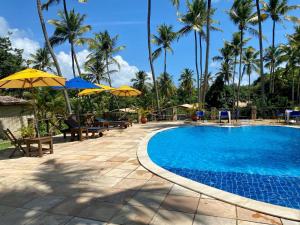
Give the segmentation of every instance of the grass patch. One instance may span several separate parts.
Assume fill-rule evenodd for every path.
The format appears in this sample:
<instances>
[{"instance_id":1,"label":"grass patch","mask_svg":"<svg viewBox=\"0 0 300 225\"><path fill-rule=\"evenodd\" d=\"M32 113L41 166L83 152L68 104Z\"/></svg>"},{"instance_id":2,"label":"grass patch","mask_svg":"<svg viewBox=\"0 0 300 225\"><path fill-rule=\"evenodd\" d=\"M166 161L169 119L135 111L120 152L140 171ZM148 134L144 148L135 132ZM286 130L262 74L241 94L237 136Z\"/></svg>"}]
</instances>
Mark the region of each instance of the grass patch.
<instances>
[{"instance_id":1,"label":"grass patch","mask_svg":"<svg viewBox=\"0 0 300 225\"><path fill-rule=\"evenodd\" d=\"M10 141L0 141L0 151L3 150L4 150L10 147L11 145Z\"/></svg>"}]
</instances>

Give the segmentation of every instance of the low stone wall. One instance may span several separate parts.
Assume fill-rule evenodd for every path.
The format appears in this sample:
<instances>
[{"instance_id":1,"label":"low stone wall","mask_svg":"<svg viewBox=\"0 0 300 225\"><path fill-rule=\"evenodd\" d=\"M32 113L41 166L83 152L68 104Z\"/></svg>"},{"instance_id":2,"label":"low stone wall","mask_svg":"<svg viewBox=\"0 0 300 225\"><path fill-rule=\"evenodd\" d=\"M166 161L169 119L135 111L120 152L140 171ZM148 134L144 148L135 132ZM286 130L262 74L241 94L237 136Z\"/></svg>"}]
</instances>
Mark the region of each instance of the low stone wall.
<instances>
[{"instance_id":1,"label":"low stone wall","mask_svg":"<svg viewBox=\"0 0 300 225\"><path fill-rule=\"evenodd\" d=\"M3 130L9 128L15 136L19 137L20 135L20 131L21 127L26 126L28 126L28 120L33 119L33 113L30 107L22 105L16 105L14 106L0 106L0 139L5 138L3 132Z\"/></svg>"}]
</instances>

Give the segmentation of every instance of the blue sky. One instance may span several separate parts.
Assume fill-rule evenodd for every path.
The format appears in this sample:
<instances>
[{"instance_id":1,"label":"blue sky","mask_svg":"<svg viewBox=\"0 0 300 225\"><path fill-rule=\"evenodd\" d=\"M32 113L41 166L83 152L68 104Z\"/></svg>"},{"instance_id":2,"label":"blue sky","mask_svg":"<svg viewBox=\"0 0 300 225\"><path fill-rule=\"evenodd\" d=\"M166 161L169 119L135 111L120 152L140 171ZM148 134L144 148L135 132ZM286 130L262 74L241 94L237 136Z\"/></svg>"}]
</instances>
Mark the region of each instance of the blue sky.
<instances>
[{"instance_id":1,"label":"blue sky","mask_svg":"<svg viewBox=\"0 0 300 225\"><path fill-rule=\"evenodd\" d=\"M87 4L80 4L75 0L69 0L68 5L69 9L75 8L76 11L87 14L86 23L92 26L92 32L86 36L91 36L95 32L103 31L107 29L112 35L119 35L119 44L127 46L125 50L119 53L118 58L124 68L120 73L114 75L114 79L115 85L128 82L133 75L135 71L140 70L150 71L147 57L146 20L147 0L111 0L107 1L89 0ZM19 39L14 42L16 47L24 47L28 53L43 45L43 38L37 14L35 0L30 1L18 0L10 0L1 3L0 14L0 35L3 35L8 30L16 32L14 39ZM173 44L174 55L168 54L168 71L173 77L176 84L182 68L189 68L194 69L194 44L192 35L188 35ZM224 40L230 40L232 33L237 31L237 29L230 20L226 12L232 4L232 0L214 0L213 5L217 10L215 15L215 19L220 21L220 27L224 32L213 32L212 37L211 56L217 55L219 50L222 46ZM177 20L176 15L176 11L169 0L153 0L152 30L154 33L158 25L164 23L173 25L175 30L179 30L182 26ZM59 57L67 77L70 77L69 49L69 45L67 44L54 48ZM285 28L281 25L277 25L276 43L285 42L285 35L292 32L292 24L285 22ZM263 44L266 46L271 44L271 23L268 21L263 24L263 30L268 40ZM58 5L45 12L45 18L50 19L57 18L57 10L61 9L63 5ZM76 47L82 62L87 53L86 47ZM156 74L161 73L163 69L162 58L155 63ZM218 68L218 64L210 62L210 71L215 72ZM257 47L257 39L253 38L248 44ZM49 34L53 33L53 27L50 25L47 26ZM300 0L289 0L290 4L297 4ZM299 10L290 14L300 16ZM180 12L184 12L184 7L180 7ZM183 6L186 1L182 1Z\"/></svg>"}]
</instances>

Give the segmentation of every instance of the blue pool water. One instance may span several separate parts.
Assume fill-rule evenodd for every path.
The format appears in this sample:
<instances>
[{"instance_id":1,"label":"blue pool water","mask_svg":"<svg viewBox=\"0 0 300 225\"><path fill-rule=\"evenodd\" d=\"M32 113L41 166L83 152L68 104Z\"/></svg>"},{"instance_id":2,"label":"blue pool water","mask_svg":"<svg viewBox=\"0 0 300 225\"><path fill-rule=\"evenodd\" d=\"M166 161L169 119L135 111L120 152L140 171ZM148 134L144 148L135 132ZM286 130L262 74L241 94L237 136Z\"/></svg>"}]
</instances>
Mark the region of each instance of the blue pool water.
<instances>
[{"instance_id":1,"label":"blue pool water","mask_svg":"<svg viewBox=\"0 0 300 225\"><path fill-rule=\"evenodd\" d=\"M272 126L216 127L218 126L191 126L177 128L164 131L157 134L152 138L148 144L148 153L153 162L166 169L174 173L205 184L242 196L269 203L293 208L300 209L300 129Z\"/></svg>"}]
</instances>

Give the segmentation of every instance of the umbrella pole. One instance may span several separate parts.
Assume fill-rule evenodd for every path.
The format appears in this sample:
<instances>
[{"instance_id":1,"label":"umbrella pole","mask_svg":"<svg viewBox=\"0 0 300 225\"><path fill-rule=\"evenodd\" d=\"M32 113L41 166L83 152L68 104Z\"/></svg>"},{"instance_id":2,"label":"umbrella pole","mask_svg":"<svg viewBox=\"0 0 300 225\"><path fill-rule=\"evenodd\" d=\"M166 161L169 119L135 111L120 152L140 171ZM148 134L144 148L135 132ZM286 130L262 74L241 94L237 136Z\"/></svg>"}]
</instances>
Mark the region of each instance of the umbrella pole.
<instances>
[{"instance_id":1,"label":"umbrella pole","mask_svg":"<svg viewBox=\"0 0 300 225\"><path fill-rule=\"evenodd\" d=\"M39 138L40 136L39 127L38 122L39 124L38 120L36 106L36 100L35 102L36 98L36 92L35 88L32 87L33 91L33 102L34 116L35 120L34 124L37 137Z\"/></svg>"}]
</instances>

